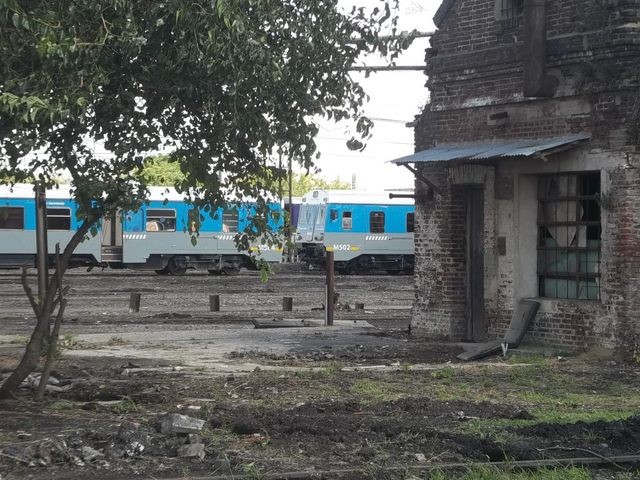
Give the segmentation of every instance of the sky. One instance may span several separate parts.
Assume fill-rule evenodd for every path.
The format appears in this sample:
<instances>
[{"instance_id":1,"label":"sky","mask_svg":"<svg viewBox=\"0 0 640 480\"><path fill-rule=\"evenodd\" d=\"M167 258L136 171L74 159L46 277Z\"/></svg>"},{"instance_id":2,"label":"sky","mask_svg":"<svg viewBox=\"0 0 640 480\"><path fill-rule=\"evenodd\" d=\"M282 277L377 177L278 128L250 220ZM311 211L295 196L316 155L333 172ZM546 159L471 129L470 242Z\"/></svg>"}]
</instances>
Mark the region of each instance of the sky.
<instances>
[{"instance_id":1,"label":"sky","mask_svg":"<svg viewBox=\"0 0 640 480\"><path fill-rule=\"evenodd\" d=\"M373 72L367 77L362 72L352 72L353 78L360 83L371 99L365 107L365 114L374 121L372 136L363 152L352 152L345 146L350 137L345 127L319 118L315 120L320 128L316 141L321 155L315 165L321 169L319 175L330 181L337 178L351 184L355 175L355 187L360 190L377 191L414 187L414 176L404 168L388 163L389 160L414 153L413 129L405 125L412 121L427 101L426 76L420 71ZM399 0L400 12L398 27L400 31L416 30L429 32L435 29L432 19L442 0ZM397 60L397 65L424 65L425 50L428 46L428 38L417 39ZM380 5L383 0L339 0L339 5L349 11L353 5L368 7ZM364 65L386 65L383 58L366 58ZM91 145L98 155L110 156L99 143Z\"/></svg>"},{"instance_id":2,"label":"sky","mask_svg":"<svg viewBox=\"0 0 640 480\"><path fill-rule=\"evenodd\" d=\"M404 168L386 162L390 160L414 153L413 129L406 127L406 123L413 121L427 100L426 77L422 71L374 72L366 79L364 73L354 72L353 77L360 83L371 98L365 109L365 113L374 120L373 136L363 152L352 152L345 146L348 138L344 127L325 121L318 120L320 131L316 140L322 157L315 163L321 170L320 175L329 180L338 179L351 183L354 174L357 189L374 191L413 187L413 175ZM432 19L442 0L400 0L399 29L406 30L433 31L435 27ZM400 56L397 65L424 65L425 50L428 46L428 38L415 40L412 46ZM342 6L348 7L354 4L361 6L371 6L376 0L339 0ZM366 65L384 65L383 59L373 58L365 60Z\"/></svg>"}]
</instances>

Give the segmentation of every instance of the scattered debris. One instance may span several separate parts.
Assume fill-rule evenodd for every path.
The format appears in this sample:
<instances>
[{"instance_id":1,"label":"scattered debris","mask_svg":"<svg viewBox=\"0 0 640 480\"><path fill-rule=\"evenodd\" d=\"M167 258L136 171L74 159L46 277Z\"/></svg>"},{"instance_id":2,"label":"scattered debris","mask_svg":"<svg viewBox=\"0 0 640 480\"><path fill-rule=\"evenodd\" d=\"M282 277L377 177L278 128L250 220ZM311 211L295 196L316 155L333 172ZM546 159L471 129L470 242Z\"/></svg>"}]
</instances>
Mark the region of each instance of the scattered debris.
<instances>
[{"instance_id":1,"label":"scattered debris","mask_svg":"<svg viewBox=\"0 0 640 480\"><path fill-rule=\"evenodd\" d=\"M204 444L200 443L193 444L187 444L183 445L178 448L178 456L186 458L195 458L204 459L205 455L205 448Z\"/></svg>"},{"instance_id":2,"label":"scattered debris","mask_svg":"<svg viewBox=\"0 0 640 480\"><path fill-rule=\"evenodd\" d=\"M183 415L174 413L168 415L161 420L161 432L164 434L191 433L197 433L201 431L206 421Z\"/></svg>"},{"instance_id":3,"label":"scattered debris","mask_svg":"<svg viewBox=\"0 0 640 480\"><path fill-rule=\"evenodd\" d=\"M97 450L89 446L83 446L82 449L82 459L87 463L91 463L93 460L104 457L104 454Z\"/></svg>"}]
</instances>

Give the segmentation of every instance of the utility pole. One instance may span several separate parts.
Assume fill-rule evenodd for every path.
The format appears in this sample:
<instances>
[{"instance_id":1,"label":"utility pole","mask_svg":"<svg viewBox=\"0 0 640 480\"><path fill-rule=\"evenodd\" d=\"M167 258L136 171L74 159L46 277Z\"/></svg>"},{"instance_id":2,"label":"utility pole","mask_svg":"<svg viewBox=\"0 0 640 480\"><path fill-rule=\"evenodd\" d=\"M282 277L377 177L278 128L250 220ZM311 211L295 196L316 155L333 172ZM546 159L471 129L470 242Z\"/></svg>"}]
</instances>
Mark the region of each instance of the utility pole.
<instances>
[{"instance_id":1,"label":"utility pole","mask_svg":"<svg viewBox=\"0 0 640 480\"><path fill-rule=\"evenodd\" d=\"M36 182L35 187L36 223L36 260L38 283L38 297L39 305L42 306L46 293L48 282L48 261L47 238L46 196L46 191L40 182Z\"/></svg>"},{"instance_id":2,"label":"utility pole","mask_svg":"<svg viewBox=\"0 0 640 480\"><path fill-rule=\"evenodd\" d=\"M287 240L291 244L292 237L293 232L291 223L293 210L292 199L292 181L293 183L292 174L292 163L293 161L291 153L289 156L288 171L288 189L289 205L290 213L288 222L286 230ZM291 263L293 262L293 248L288 248L288 262Z\"/></svg>"}]
</instances>

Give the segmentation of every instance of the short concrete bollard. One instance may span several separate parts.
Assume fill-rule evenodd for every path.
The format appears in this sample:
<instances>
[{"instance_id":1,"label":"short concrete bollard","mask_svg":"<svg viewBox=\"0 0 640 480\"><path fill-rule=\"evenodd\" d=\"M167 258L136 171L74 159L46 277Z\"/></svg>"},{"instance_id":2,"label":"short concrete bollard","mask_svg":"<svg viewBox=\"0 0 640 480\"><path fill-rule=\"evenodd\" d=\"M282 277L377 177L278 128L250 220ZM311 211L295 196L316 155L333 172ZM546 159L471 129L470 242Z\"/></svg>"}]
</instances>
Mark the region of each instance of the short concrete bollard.
<instances>
[{"instance_id":1,"label":"short concrete bollard","mask_svg":"<svg viewBox=\"0 0 640 480\"><path fill-rule=\"evenodd\" d=\"M364 303L355 302L355 310L364 310Z\"/></svg>"},{"instance_id":2,"label":"short concrete bollard","mask_svg":"<svg viewBox=\"0 0 640 480\"><path fill-rule=\"evenodd\" d=\"M209 298L209 303L210 311L213 312L219 312L220 310L220 296L218 295L210 295Z\"/></svg>"},{"instance_id":3,"label":"short concrete bollard","mask_svg":"<svg viewBox=\"0 0 640 480\"><path fill-rule=\"evenodd\" d=\"M291 297L283 297L283 311L292 311L293 307L293 298Z\"/></svg>"},{"instance_id":4,"label":"short concrete bollard","mask_svg":"<svg viewBox=\"0 0 640 480\"><path fill-rule=\"evenodd\" d=\"M129 313L138 313L140 308L141 298L141 293L137 292L131 292L130 296L129 307Z\"/></svg>"}]
</instances>

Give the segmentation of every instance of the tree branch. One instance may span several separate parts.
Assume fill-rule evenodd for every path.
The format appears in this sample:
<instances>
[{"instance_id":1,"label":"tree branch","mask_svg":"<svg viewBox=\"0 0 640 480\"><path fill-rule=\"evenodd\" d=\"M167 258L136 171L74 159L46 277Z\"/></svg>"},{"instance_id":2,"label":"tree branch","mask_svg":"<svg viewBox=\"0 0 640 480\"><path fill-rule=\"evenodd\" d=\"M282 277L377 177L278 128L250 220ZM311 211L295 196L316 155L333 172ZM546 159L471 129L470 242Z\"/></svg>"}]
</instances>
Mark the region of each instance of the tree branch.
<instances>
[{"instance_id":1,"label":"tree branch","mask_svg":"<svg viewBox=\"0 0 640 480\"><path fill-rule=\"evenodd\" d=\"M27 268L22 266L21 282L26 295L36 316L39 317L40 313L40 309L36 301L31 288L28 283L27 278Z\"/></svg>"}]
</instances>

